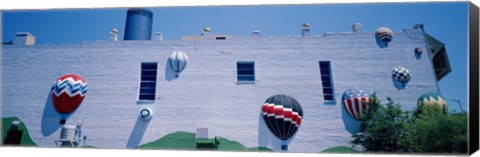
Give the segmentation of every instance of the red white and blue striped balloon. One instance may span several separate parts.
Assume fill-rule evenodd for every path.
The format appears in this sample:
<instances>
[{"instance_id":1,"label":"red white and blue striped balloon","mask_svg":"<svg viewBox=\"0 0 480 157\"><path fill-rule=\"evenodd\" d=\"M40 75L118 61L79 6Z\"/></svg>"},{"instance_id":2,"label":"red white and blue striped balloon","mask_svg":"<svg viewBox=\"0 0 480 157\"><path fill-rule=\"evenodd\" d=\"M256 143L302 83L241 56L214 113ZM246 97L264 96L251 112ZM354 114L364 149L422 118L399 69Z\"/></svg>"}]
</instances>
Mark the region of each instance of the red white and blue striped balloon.
<instances>
[{"instance_id":1,"label":"red white and blue striped balloon","mask_svg":"<svg viewBox=\"0 0 480 157\"><path fill-rule=\"evenodd\" d=\"M349 89L344 92L344 93L342 97L342 101L343 107L348 114L353 118L359 121L365 120L362 117L370 104L372 104L372 102L371 93L361 90Z\"/></svg>"},{"instance_id":2,"label":"red white and blue striped balloon","mask_svg":"<svg viewBox=\"0 0 480 157\"><path fill-rule=\"evenodd\" d=\"M73 112L80 105L84 98L87 91L87 84L84 78L80 76L73 74L67 74L57 79L54 83L51 88L51 97L55 108L57 112L67 114Z\"/></svg>"}]
</instances>

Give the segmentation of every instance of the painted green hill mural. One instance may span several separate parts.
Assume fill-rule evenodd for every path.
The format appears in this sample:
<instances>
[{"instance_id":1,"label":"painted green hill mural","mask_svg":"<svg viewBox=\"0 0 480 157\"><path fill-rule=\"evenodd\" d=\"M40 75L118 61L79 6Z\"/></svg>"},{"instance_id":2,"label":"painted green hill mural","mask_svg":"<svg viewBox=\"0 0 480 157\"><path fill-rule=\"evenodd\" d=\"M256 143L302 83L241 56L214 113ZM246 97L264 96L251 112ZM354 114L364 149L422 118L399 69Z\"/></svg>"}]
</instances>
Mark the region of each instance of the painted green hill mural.
<instances>
[{"instance_id":1,"label":"painted green hill mural","mask_svg":"<svg viewBox=\"0 0 480 157\"><path fill-rule=\"evenodd\" d=\"M324 150L320 152L327 153L355 153L359 152L359 151L349 147L345 146L335 146L337 147L332 147Z\"/></svg>"},{"instance_id":2,"label":"painted green hill mural","mask_svg":"<svg viewBox=\"0 0 480 157\"><path fill-rule=\"evenodd\" d=\"M177 131L179 132L174 132L166 135L159 139L155 141L144 144L137 147L137 148L142 149L155 149L178 150L197 150L195 140L195 134L189 132ZM220 141L218 147L214 150L233 151L272 151L271 149L263 147L252 147L248 148L236 141L226 139L222 137L218 137Z\"/></svg>"},{"instance_id":3,"label":"painted green hill mural","mask_svg":"<svg viewBox=\"0 0 480 157\"><path fill-rule=\"evenodd\" d=\"M1 141L2 145L3 145L5 141L4 141L7 135L8 130L9 130L11 125L13 121L20 121L19 127L18 128L19 130L23 130L23 132L21 136L20 146L37 146L36 143L34 143L30 136L28 132L28 130L25 125L19 118L15 117L9 117L5 118L2 118L2 137ZM4 145L8 145L10 144L6 144Z\"/></svg>"}]
</instances>

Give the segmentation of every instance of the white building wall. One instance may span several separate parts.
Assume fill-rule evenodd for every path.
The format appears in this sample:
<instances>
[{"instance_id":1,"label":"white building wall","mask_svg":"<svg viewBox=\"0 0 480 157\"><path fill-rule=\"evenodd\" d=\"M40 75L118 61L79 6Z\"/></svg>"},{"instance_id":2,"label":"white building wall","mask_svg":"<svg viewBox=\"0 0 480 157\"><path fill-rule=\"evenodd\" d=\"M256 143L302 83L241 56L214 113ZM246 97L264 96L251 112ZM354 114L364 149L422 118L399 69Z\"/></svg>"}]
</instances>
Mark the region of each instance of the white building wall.
<instances>
[{"instance_id":1,"label":"white building wall","mask_svg":"<svg viewBox=\"0 0 480 157\"><path fill-rule=\"evenodd\" d=\"M88 138L86 144L102 148L125 148L153 141L175 131L184 131L195 132L196 126L215 125L215 134L241 143L248 147L266 146L279 151L281 142L271 134L260 116L260 107L267 98L276 94L285 94L294 97L302 106L304 113L302 125L289 146L290 152L319 152L327 148L340 145L348 145L351 138L345 124L358 125L343 110L341 103L341 96L346 89L351 88L376 91L379 98L384 99L389 95L396 102L401 104L403 109L413 109L419 96L426 92L438 90L432 65L428 53L423 53L421 57L416 57L414 51L415 47L422 47L427 52L421 30L407 30L403 32L396 32L393 40L388 48L382 49L375 44L374 33L336 33L323 36L295 37L268 37L258 38L233 36L227 40L217 41L127 41L111 42L105 41L85 42L77 44L21 46L4 46L2 56L2 105L3 117L17 116L24 121L33 140L41 147L54 147L60 132L59 117L50 103L50 87L57 78L65 74L74 73L84 77L88 84L88 92L82 104L67 120L67 124L75 124L80 118L84 120L83 132ZM152 104L137 104L141 62L158 62L156 101ZM330 60L337 104L324 104L318 62L321 60ZM255 84L237 84L236 77L236 61L255 61ZM167 60L171 53L178 50L185 52L189 55L188 65L176 80L169 69ZM408 68L412 77L405 89L397 89L392 81L391 72L395 66L404 66ZM141 107L150 107L155 115L149 123L137 119L137 114Z\"/></svg>"}]
</instances>

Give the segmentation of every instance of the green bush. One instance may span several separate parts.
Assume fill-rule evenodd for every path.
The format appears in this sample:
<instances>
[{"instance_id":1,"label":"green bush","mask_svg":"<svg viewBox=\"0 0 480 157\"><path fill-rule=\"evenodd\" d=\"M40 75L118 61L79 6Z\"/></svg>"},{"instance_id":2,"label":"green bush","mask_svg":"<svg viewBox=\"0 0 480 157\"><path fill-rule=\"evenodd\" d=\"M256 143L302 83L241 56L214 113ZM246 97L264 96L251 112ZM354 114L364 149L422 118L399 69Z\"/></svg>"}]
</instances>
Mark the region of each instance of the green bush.
<instances>
[{"instance_id":1,"label":"green bush","mask_svg":"<svg viewBox=\"0 0 480 157\"><path fill-rule=\"evenodd\" d=\"M142 149L154 149L177 150L196 150L198 149L196 144L195 135L194 133L181 131L179 131L172 133L168 134L159 139L155 141L144 144L137 147L137 148ZM231 140L221 137L217 137L219 144L214 150L229 151L272 151L271 149L264 147L254 147L248 148L236 141Z\"/></svg>"},{"instance_id":2,"label":"green bush","mask_svg":"<svg viewBox=\"0 0 480 157\"><path fill-rule=\"evenodd\" d=\"M466 153L468 144L467 113L454 113L448 114L444 108L436 105L430 106L420 106L411 112L407 111L402 111L399 104L395 104L390 98L387 98L388 101L386 105L381 105L379 100L373 95L374 102L367 110L365 116L366 119L362 122L358 133L353 136L352 144L359 145L366 151L383 152L414 152L437 153Z\"/></svg>"},{"instance_id":3,"label":"green bush","mask_svg":"<svg viewBox=\"0 0 480 157\"><path fill-rule=\"evenodd\" d=\"M335 146L337 147L332 147L324 150L320 152L327 153L353 153L360 152L352 148L345 146Z\"/></svg>"},{"instance_id":4,"label":"green bush","mask_svg":"<svg viewBox=\"0 0 480 157\"><path fill-rule=\"evenodd\" d=\"M451 115L440 113L435 114L422 115L417 118L413 122L406 124L405 129L405 138L401 142L409 146L412 150L416 152L443 153L466 153L468 145L467 124L467 114L451 114Z\"/></svg>"},{"instance_id":5,"label":"green bush","mask_svg":"<svg viewBox=\"0 0 480 157\"><path fill-rule=\"evenodd\" d=\"M371 104L367 110L365 116L365 120L361 124L359 132L353 136L352 144L361 145L366 151L385 152L399 152L406 151L405 147L399 143L400 139L404 137L404 126L407 119L407 115L400 109L400 105L396 104L388 97L388 103L384 106L381 105L379 100L373 94L373 104Z\"/></svg>"}]
</instances>

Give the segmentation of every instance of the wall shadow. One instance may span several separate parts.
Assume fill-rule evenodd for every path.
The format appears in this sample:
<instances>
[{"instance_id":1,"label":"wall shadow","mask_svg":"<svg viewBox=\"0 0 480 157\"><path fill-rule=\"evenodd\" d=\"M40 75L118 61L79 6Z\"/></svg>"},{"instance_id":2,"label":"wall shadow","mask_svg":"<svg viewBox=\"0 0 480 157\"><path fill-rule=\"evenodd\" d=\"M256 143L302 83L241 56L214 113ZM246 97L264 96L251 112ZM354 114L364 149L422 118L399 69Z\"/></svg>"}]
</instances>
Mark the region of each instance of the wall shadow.
<instances>
[{"instance_id":1,"label":"wall shadow","mask_svg":"<svg viewBox=\"0 0 480 157\"><path fill-rule=\"evenodd\" d=\"M267 147L269 146L271 141L269 136L271 136L271 135L270 131L266 125L266 124L261 114L259 114L258 119L259 123L258 128L258 146L261 147Z\"/></svg>"},{"instance_id":2,"label":"wall shadow","mask_svg":"<svg viewBox=\"0 0 480 157\"><path fill-rule=\"evenodd\" d=\"M421 59L421 55L423 54L419 53L415 53L415 58L418 59L416 60Z\"/></svg>"},{"instance_id":3,"label":"wall shadow","mask_svg":"<svg viewBox=\"0 0 480 157\"><path fill-rule=\"evenodd\" d=\"M145 121L139 118L138 117L135 125L134 128L131 133L128 141L126 147L129 148L134 148L138 147L139 143L140 143L142 138L143 138L145 132L150 122L151 121Z\"/></svg>"},{"instance_id":4,"label":"wall shadow","mask_svg":"<svg viewBox=\"0 0 480 157\"><path fill-rule=\"evenodd\" d=\"M261 147L267 147L273 150L274 151L281 151L282 140L281 140L271 133L271 132L268 128L266 123L263 118L261 114L259 114L259 118L258 119L259 123L258 130L258 146ZM300 129L295 133L294 134L290 139L285 142L289 143L294 138Z\"/></svg>"},{"instance_id":5,"label":"wall shadow","mask_svg":"<svg viewBox=\"0 0 480 157\"><path fill-rule=\"evenodd\" d=\"M169 59L166 60L165 69L165 79L166 81L170 81L176 79L175 74L175 73L172 69L172 67L169 62L171 60Z\"/></svg>"},{"instance_id":6,"label":"wall shadow","mask_svg":"<svg viewBox=\"0 0 480 157\"><path fill-rule=\"evenodd\" d=\"M396 80L392 77L392 81L394 85L398 90L402 90L405 89L406 85L408 82L406 83L402 83Z\"/></svg>"},{"instance_id":7,"label":"wall shadow","mask_svg":"<svg viewBox=\"0 0 480 157\"><path fill-rule=\"evenodd\" d=\"M345 109L342 103L341 110L342 118L344 125L345 129L350 133L353 135L357 133L357 132L360 128L361 123L362 122L358 121L349 115L349 114Z\"/></svg>"},{"instance_id":8,"label":"wall shadow","mask_svg":"<svg viewBox=\"0 0 480 157\"><path fill-rule=\"evenodd\" d=\"M51 90L47 96L47 100L45 104L41 121L41 131L43 136L49 136L59 128L62 126L59 122L62 117L62 115L58 113L54 107L51 96Z\"/></svg>"},{"instance_id":9,"label":"wall shadow","mask_svg":"<svg viewBox=\"0 0 480 157\"><path fill-rule=\"evenodd\" d=\"M375 37L376 41L376 44L381 48L387 48L388 46L389 45L379 39Z\"/></svg>"}]
</instances>

